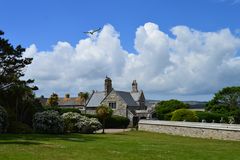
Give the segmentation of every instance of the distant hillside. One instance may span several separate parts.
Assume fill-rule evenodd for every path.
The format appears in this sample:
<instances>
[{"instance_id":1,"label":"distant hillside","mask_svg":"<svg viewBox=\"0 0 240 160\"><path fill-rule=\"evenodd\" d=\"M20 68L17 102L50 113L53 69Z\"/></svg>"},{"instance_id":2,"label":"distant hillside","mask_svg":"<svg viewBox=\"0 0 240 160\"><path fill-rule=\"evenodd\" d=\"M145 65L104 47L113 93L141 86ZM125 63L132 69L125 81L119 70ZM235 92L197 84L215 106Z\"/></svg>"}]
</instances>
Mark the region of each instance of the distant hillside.
<instances>
[{"instance_id":1,"label":"distant hillside","mask_svg":"<svg viewBox=\"0 0 240 160\"><path fill-rule=\"evenodd\" d=\"M188 104L190 105L190 109L204 109L207 102L203 101L182 101L183 103Z\"/></svg>"},{"instance_id":2,"label":"distant hillside","mask_svg":"<svg viewBox=\"0 0 240 160\"><path fill-rule=\"evenodd\" d=\"M190 109L197 109L200 110L198 109L203 110L204 109L207 102L205 101L182 101L183 103L188 104L190 105ZM146 100L146 104L147 106L151 106L161 101L162 100Z\"/></svg>"}]
</instances>

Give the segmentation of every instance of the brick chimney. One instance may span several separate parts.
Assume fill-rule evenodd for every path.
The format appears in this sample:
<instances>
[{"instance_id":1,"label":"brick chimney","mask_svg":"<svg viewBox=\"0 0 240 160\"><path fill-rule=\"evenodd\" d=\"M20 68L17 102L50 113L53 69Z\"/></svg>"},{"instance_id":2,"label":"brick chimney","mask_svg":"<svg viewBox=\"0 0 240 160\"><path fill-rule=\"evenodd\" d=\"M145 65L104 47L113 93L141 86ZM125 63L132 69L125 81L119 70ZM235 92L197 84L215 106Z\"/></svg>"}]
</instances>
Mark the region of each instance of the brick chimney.
<instances>
[{"instance_id":1,"label":"brick chimney","mask_svg":"<svg viewBox=\"0 0 240 160\"><path fill-rule=\"evenodd\" d=\"M70 94L66 93L68 94L65 94L65 98L70 98Z\"/></svg>"},{"instance_id":2,"label":"brick chimney","mask_svg":"<svg viewBox=\"0 0 240 160\"><path fill-rule=\"evenodd\" d=\"M105 88L105 95L108 95L112 90L112 80L110 78L106 76L105 81L105 86L104 84Z\"/></svg>"},{"instance_id":3,"label":"brick chimney","mask_svg":"<svg viewBox=\"0 0 240 160\"><path fill-rule=\"evenodd\" d=\"M132 91L130 92L138 92L137 81L135 80L133 80L132 85Z\"/></svg>"}]
</instances>

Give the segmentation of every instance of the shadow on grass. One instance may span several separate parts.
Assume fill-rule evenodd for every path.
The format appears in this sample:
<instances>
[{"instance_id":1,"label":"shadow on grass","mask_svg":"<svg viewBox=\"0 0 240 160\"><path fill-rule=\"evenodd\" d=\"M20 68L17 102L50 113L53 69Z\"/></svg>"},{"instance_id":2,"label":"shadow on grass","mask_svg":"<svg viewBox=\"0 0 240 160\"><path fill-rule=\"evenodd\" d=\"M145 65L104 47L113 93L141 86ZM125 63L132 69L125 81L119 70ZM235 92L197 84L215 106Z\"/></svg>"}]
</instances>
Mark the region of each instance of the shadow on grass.
<instances>
[{"instance_id":1,"label":"shadow on grass","mask_svg":"<svg viewBox=\"0 0 240 160\"><path fill-rule=\"evenodd\" d=\"M15 144L20 145L39 145L43 143L38 142L24 141L7 141L3 142L0 142L0 145L4 144L2 145L6 144L7 146L8 144L12 144L17 145Z\"/></svg>"},{"instance_id":2,"label":"shadow on grass","mask_svg":"<svg viewBox=\"0 0 240 160\"><path fill-rule=\"evenodd\" d=\"M0 144L24 144L22 145L32 144L30 143L37 145L37 144L41 144L42 141L60 141L79 142L85 142L94 141L102 139L106 139L108 137L100 136L98 135L100 134L76 134L72 133L74 134L65 134L61 135L49 134L0 134ZM35 142L38 141L40 142Z\"/></svg>"}]
</instances>

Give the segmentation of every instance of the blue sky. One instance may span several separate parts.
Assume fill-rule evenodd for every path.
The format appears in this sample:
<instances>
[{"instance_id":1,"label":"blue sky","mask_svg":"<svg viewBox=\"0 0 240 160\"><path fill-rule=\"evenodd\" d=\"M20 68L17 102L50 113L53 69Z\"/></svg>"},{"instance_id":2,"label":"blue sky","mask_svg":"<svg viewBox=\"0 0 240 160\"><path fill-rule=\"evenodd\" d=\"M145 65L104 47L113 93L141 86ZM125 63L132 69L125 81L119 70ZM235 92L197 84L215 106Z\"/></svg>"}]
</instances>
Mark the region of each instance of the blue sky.
<instances>
[{"instance_id":1,"label":"blue sky","mask_svg":"<svg viewBox=\"0 0 240 160\"><path fill-rule=\"evenodd\" d=\"M27 49L25 56L29 56L34 58L33 64L26 70L26 77L33 78L40 89L36 94L48 96L54 91L62 95L69 93L74 96L80 91L102 90L105 75L109 75L113 80L113 85L116 89L129 90L132 79L137 79L139 85L145 92L146 97L152 99L164 99L177 98L183 100L209 100L216 91L226 86L240 85L240 10L240 0L234 0L117 0L60 0L43 0L39 1L21 0L0 0L1 7L0 22L0 29L4 31L6 36L14 45L20 44ZM92 37L82 33L98 27L103 27L101 32Z\"/></svg>"},{"instance_id":2,"label":"blue sky","mask_svg":"<svg viewBox=\"0 0 240 160\"><path fill-rule=\"evenodd\" d=\"M230 28L232 32L240 28L240 23L239 19L240 13L240 2L233 0L117 0L119 1L111 0L60 0L41 0L36 1L28 0L1 0L0 26L10 40L16 44L21 44L26 47L33 43L37 44L38 48L41 50L49 50L58 40L67 41L74 45L82 38L86 36L81 32L94 28L101 27L104 25L109 23L115 27L117 31L121 33L120 37L122 45L128 51L133 52L135 32L137 27L147 22L153 22L158 24L161 30L169 33L169 31L173 26L180 25L185 25L201 31L213 31L225 28Z\"/></svg>"}]
</instances>

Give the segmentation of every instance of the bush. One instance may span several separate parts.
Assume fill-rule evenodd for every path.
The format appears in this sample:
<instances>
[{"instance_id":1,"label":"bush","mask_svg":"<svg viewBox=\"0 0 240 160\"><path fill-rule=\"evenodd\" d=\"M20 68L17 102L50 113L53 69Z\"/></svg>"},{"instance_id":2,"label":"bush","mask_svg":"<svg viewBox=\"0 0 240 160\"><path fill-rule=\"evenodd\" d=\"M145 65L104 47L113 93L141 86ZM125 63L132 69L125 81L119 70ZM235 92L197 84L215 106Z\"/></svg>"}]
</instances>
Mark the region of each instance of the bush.
<instances>
[{"instance_id":1,"label":"bush","mask_svg":"<svg viewBox=\"0 0 240 160\"><path fill-rule=\"evenodd\" d=\"M54 134L63 133L64 129L64 124L63 119L59 114L58 112L54 111L43 111L45 112L40 112L35 114L33 120L33 128L35 132L42 133L49 133Z\"/></svg>"},{"instance_id":2,"label":"bush","mask_svg":"<svg viewBox=\"0 0 240 160\"><path fill-rule=\"evenodd\" d=\"M186 109L179 109L173 112L173 117L172 115L171 121L185 121L194 122L198 121L198 116L197 118L196 113L190 110Z\"/></svg>"},{"instance_id":3,"label":"bush","mask_svg":"<svg viewBox=\"0 0 240 160\"><path fill-rule=\"evenodd\" d=\"M82 117L79 113L69 112L65 113L62 116L62 117L64 121L64 131L69 132L77 132L78 130L77 126L76 128L76 123L78 123Z\"/></svg>"},{"instance_id":4,"label":"bush","mask_svg":"<svg viewBox=\"0 0 240 160\"><path fill-rule=\"evenodd\" d=\"M106 128L127 128L130 122L130 120L128 118L121 116L114 115L106 119Z\"/></svg>"},{"instance_id":5,"label":"bush","mask_svg":"<svg viewBox=\"0 0 240 160\"><path fill-rule=\"evenodd\" d=\"M100 122L95 118L89 118L85 116L82 116L80 120L76 123L76 126L78 130L78 132L83 133L92 133L102 128L102 126Z\"/></svg>"},{"instance_id":6,"label":"bush","mask_svg":"<svg viewBox=\"0 0 240 160\"><path fill-rule=\"evenodd\" d=\"M215 123L220 123L221 118L223 117L224 121L227 122L228 122L228 116L227 116L223 114L218 113L206 112L200 111L196 111L196 114L199 119L199 122L203 122L201 121L204 120L209 123L213 122L213 119Z\"/></svg>"},{"instance_id":7,"label":"bush","mask_svg":"<svg viewBox=\"0 0 240 160\"><path fill-rule=\"evenodd\" d=\"M46 111L49 110L60 112L58 113L62 115L64 113L70 112L81 113L81 111L79 109L75 108L65 108L55 107L45 106L45 109Z\"/></svg>"},{"instance_id":8,"label":"bush","mask_svg":"<svg viewBox=\"0 0 240 160\"><path fill-rule=\"evenodd\" d=\"M170 113L178 109L187 108L188 108L190 107L186 104L180 101L172 99L173 100L162 101L156 104L155 111L158 119L160 120L164 120L166 119L164 118L169 118L169 114L167 117L165 117L165 115Z\"/></svg>"},{"instance_id":9,"label":"bush","mask_svg":"<svg viewBox=\"0 0 240 160\"><path fill-rule=\"evenodd\" d=\"M115 115L111 115L113 116L107 118L105 124L106 122L105 126L106 124L106 128L127 128L130 122L131 121L127 118L122 116ZM86 117L91 118L98 118L98 119L102 124L102 120L101 120L96 116L98 115L90 114L85 114Z\"/></svg>"},{"instance_id":10,"label":"bush","mask_svg":"<svg viewBox=\"0 0 240 160\"><path fill-rule=\"evenodd\" d=\"M0 106L0 133L2 133L6 132L8 125L8 116L7 112L4 108Z\"/></svg>"},{"instance_id":11,"label":"bush","mask_svg":"<svg viewBox=\"0 0 240 160\"><path fill-rule=\"evenodd\" d=\"M32 129L28 124L17 121L11 121L8 128L7 132L10 133L32 133L33 130Z\"/></svg>"},{"instance_id":12,"label":"bush","mask_svg":"<svg viewBox=\"0 0 240 160\"><path fill-rule=\"evenodd\" d=\"M173 113L174 112L169 113L164 115L164 120L170 121L172 117Z\"/></svg>"},{"instance_id":13,"label":"bush","mask_svg":"<svg viewBox=\"0 0 240 160\"><path fill-rule=\"evenodd\" d=\"M98 118L96 114L83 114L83 116L85 116L89 118Z\"/></svg>"}]
</instances>

